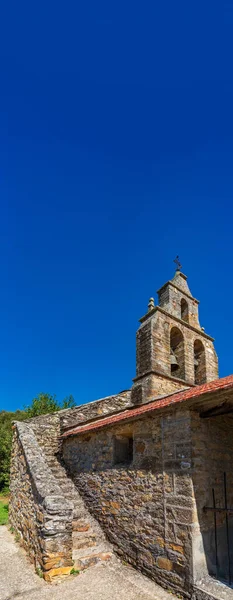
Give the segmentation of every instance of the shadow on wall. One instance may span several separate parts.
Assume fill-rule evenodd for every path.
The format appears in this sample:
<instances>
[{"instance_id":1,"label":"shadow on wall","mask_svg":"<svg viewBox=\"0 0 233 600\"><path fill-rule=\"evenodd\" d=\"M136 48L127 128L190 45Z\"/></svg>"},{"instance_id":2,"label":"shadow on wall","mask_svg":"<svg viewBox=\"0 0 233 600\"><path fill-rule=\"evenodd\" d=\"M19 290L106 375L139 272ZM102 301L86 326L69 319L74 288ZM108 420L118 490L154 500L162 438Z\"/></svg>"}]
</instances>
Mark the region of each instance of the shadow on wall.
<instances>
[{"instance_id":1,"label":"shadow on wall","mask_svg":"<svg viewBox=\"0 0 233 600\"><path fill-rule=\"evenodd\" d=\"M99 522L118 553L126 560L142 571L160 584L179 593L190 588L190 531L192 512L187 494L191 495L190 474L190 424L189 414L175 412L163 416L151 417L120 426L65 439L63 443L63 459L90 511ZM176 479L176 491L174 487L174 479ZM165 508L165 494L167 499Z\"/></svg>"},{"instance_id":2,"label":"shadow on wall","mask_svg":"<svg viewBox=\"0 0 233 600\"><path fill-rule=\"evenodd\" d=\"M232 415L217 416L209 418L201 418L197 415L193 415L192 428L194 456L193 461L193 481L197 510L198 523L193 538L193 550L194 578L196 582L205 575L209 575L229 585L233 578L233 513L223 510L227 504L228 508L233 508L233 419Z\"/></svg>"},{"instance_id":3,"label":"shadow on wall","mask_svg":"<svg viewBox=\"0 0 233 600\"><path fill-rule=\"evenodd\" d=\"M68 470L74 477L78 474L103 472L116 469L122 471L128 470L133 471L139 469L146 472L151 471L152 473L161 472L161 448L156 445L157 439L150 434L144 435L142 439L137 440L134 435L132 426L126 425L121 432L116 434L107 431L92 433L89 435L75 436L65 439L63 443L62 456ZM153 453L149 454L144 452L146 445L154 439L153 449ZM159 446L162 444L159 439Z\"/></svg>"}]
</instances>

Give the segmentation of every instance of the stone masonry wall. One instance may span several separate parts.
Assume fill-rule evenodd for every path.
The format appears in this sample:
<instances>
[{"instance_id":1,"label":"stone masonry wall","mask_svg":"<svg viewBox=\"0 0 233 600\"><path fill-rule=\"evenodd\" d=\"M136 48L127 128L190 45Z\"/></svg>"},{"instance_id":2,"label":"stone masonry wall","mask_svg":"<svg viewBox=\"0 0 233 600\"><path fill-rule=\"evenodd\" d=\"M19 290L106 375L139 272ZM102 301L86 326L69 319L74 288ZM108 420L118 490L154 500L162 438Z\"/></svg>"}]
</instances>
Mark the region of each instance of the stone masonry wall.
<instances>
[{"instance_id":1,"label":"stone masonry wall","mask_svg":"<svg viewBox=\"0 0 233 600\"><path fill-rule=\"evenodd\" d=\"M184 289L184 293L179 289L172 283L168 283L161 291L159 298L159 305L172 315L176 317L181 318L181 300L184 298L188 305L188 322L193 326L200 329L199 317L198 312L198 302L192 297Z\"/></svg>"},{"instance_id":2,"label":"stone masonry wall","mask_svg":"<svg viewBox=\"0 0 233 600\"><path fill-rule=\"evenodd\" d=\"M186 388L188 387L185 383L178 380L173 379L151 373L143 377L136 380L133 386L131 396L133 405L142 404L146 403L157 398L171 394Z\"/></svg>"},{"instance_id":3,"label":"stone masonry wall","mask_svg":"<svg viewBox=\"0 0 233 600\"><path fill-rule=\"evenodd\" d=\"M61 480L57 481L53 474L61 476L59 459L61 430L81 422L87 421L96 417L118 411L131 405L130 391L96 401L89 404L51 414L43 415L15 425L13 439L11 467L11 478L10 521L15 530L20 536L22 544L28 553L35 566L41 568L46 580L50 580L54 577L69 574L72 567L72 536L73 504L66 497L67 493L62 491ZM66 475L62 474L64 490L70 485L63 480Z\"/></svg>"},{"instance_id":4,"label":"stone masonry wall","mask_svg":"<svg viewBox=\"0 0 233 600\"><path fill-rule=\"evenodd\" d=\"M198 339L203 345L205 350L206 364L206 380L207 382L218 378L218 362L216 353L212 341L200 330L196 331L190 327L183 320L175 320L173 316L165 312L161 307L157 307L146 315L138 331L136 340L137 344L137 374L134 385L137 383L139 377L145 376L151 372L157 375L164 375L171 380L171 392L173 391L172 384L172 380L178 381L175 377L171 376L170 349L170 335L173 327L178 328L182 335L184 340L184 368L185 374L184 381L180 379L181 385L192 385L195 383L194 360L194 344Z\"/></svg>"},{"instance_id":5,"label":"stone masonry wall","mask_svg":"<svg viewBox=\"0 0 233 600\"><path fill-rule=\"evenodd\" d=\"M64 497L46 462L32 430L27 423L16 423L14 429L11 465L10 502L10 522L15 531L20 535L21 542L35 566L41 569L45 579L49 581L54 577L69 574L72 567L72 524L73 504Z\"/></svg>"},{"instance_id":6,"label":"stone masonry wall","mask_svg":"<svg viewBox=\"0 0 233 600\"><path fill-rule=\"evenodd\" d=\"M123 558L165 587L189 596L192 574L191 543L191 534L194 506L191 478L191 434L189 412L174 411L144 418L123 425L109 426L97 432L66 438L63 443L63 458L69 469L73 474L74 480L89 509L98 520L117 551ZM133 461L129 464L116 464L115 439L133 438Z\"/></svg>"},{"instance_id":7,"label":"stone masonry wall","mask_svg":"<svg viewBox=\"0 0 233 600\"><path fill-rule=\"evenodd\" d=\"M131 390L127 390L116 395L111 396L82 405L66 411L62 411L59 413L61 422L61 431L68 429L86 421L92 420L102 416L123 410L132 406L131 399Z\"/></svg>"},{"instance_id":8,"label":"stone masonry wall","mask_svg":"<svg viewBox=\"0 0 233 600\"><path fill-rule=\"evenodd\" d=\"M61 418L65 416L69 412L70 408L65 410L59 411L52 414L43 415L33 418L32 418L27 421L33 431L39 445L43 450L45 454L49 453L50 455L59 453L60 442L61 426Z\"/></svg>"},{"instance_id":9,"label":"stone masonry wall","mask_svg":"<svg viewBox=\"0 0 233 600\"><path fill-rule=\"evenodd\" d=\"M201 331L199 333L193 330L184 322L175 322L172 317L159 311L157 323L154 323L154 335L158 336L163 334L164 346L162 343L163 349L163 355L160 356L160 361L163 362L165 369L167 368L168 372L170 371L170 333L173 326L177 327L183 335L184 341L185 374L185 381L192 384L195 384L194 363L194 341L199 340L203 345L205 350L206 362L206 380L207 382L218 378L218 362L216 353L212 341L206 337ZM154 346L154 364L157 365L157 347Z\"/></svg>"},{"instance_id":10,"label":"stone masonry wall","mask_svg":"<svg viewBox=\"0 0 233 600\"><path fill-rule=\"evenodd\" d=\"M214 525L214 516L212 512L203 510L205 506L213 506L213 488L215 491L216 507L224 507L224 472L226 473L228 506L233 507L233 474L232 470L233 458L233 415L218 416L210 418L200 418L197 413L192 413L193 464L193 479L194 493L197 506L197 520L196 525L193 529L193 546L194 578L197 582L201 577L209 574L216 577L216 567ZM218 576L223 579L227 579L228 573L228 564L225 519L224 513L217 515L217 538L219 571ZM229 514L230 540L233 535L233 516ZM233 551L231 546L231 563L233 563Z\"/></svg>"}]
</instances>

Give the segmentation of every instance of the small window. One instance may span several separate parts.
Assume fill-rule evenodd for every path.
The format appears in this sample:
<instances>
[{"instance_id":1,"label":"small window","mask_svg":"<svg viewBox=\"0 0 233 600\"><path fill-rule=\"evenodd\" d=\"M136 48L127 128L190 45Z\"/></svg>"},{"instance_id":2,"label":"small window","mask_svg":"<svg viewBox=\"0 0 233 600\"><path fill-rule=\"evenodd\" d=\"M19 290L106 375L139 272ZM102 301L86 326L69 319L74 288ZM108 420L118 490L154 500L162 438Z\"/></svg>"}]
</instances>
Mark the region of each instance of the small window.
<instances>
[{"instance_id":1,"label":"small window","mask_svg":"<svg viewBox=\"0 0 233 600\"><path fill-rule=\"evenodd\" d=\"M189 313L188 302L187 304L186 300L182 299L181 302L181 319L188 323L189 323Z\"/></svg>"},{"instance_id":2,"label":"small window","mask_svg":"<svg viewBox=\"0 0 233 600\"><path fill-rule=\"evenodd\" d=\"M182 332L176 327L172 327L170 334L170 359L171 375L180 379L185 380L185 363L184 344L184 340Z\"/></svg>"},{"instance_id":3,"label":"small window","mask_svg":"<svg viewBox=\"0 0 233 600\"><path fill-rule=\"evenodd\" d=\"M114 464L129 464L132 462L133 458L133 438L131 437L122 436L118 436L114 438Z\"/></svg>"},{"instance_id":4,"label":"small window","mask_svg":"<svg viewBox=\"0 0 233 600\"><path fill-rule=\"evenodd\" d=\"M204 383L206 383L206 363L205 350L203 345L201 341L197 339L194 343L194 369L195 383L196 385L200 385Z\"/></svg>"}]
</instances>

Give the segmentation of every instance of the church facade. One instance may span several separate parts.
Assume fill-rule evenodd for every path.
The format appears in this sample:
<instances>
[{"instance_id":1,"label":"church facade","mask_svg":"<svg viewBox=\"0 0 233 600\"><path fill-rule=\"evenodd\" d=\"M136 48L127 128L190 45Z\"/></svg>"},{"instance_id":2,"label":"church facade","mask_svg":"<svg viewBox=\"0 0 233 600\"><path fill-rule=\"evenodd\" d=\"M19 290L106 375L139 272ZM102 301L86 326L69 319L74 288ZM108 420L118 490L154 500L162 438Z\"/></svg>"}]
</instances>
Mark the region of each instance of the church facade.
<instances>
[{"instance_id":1,"label":"church facade","mask_svg":"<svg viewBox=\"0 0 233 600\"><path fill-rule=\"evenodd\" d=\"M111 560L113 550L123 559L163 586L184 597L200 600L217 597L215 586L221 585L221 598L232 598L231 580L233 573L233 510L233 478L231 466L233 459L233 376L218 379L218 362L212 339L199 324L198 302L190 292L185 275L177 269L174 278L158 290L158 306L150 299L147 312L141 319L136 338L136 373L131 390L59 413L15 424L11 474L11 499L10 518L32 560L41 568L47 581L70 573L73 564L78 569L90 567L102 560Z\"/></svg>"}]
</instances>

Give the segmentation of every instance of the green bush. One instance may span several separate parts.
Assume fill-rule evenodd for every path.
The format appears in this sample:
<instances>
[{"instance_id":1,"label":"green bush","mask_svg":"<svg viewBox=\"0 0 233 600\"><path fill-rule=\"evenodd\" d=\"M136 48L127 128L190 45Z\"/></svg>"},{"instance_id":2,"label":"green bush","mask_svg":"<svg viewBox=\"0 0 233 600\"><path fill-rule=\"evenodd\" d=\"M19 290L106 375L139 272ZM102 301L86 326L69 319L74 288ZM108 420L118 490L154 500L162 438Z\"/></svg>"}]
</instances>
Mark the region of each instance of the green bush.
<instances>
[{"instance_id":1,"label":"green bush","mask_svg":"<svg viewBox=\"0 0 233 600\"><path fill-rule=\"evenodd\" d=\"M44 414L53 413L62 409L71 408L76 405L72 396L68 396L60 403L57 401L56 396L45 393L41 393L33 399L31 405L26 407L22 411L18 410L15 412L0 411L0 493L4 492L7 493L9 487L10 471L10 459L12 439L12 421L21 421L26 419Z\"/></svg>"},{"instance_id":2,"label":"green bush","mask_svg":"<svg viewBox=\"0 0 233 600\"><path fill-rule=\"evenodd\" d=\"M43 573L41 568L40 567L36 567L35 570L36 574L41 578L43 578Z\"/></svg>"},{"instance_id":3,"label":"green bush","mask_svg":"<svg viewBox=\"0 0 233 600\"><path fill-rule=\"evenodd\" d=\"M0 498L0 525L5 525L8 521L8 504L3 504L3 501L2 503Z\"/></svg>"},{"instance_id":4,"label":"green bush","mask_svg":"<svg viewBox=\"0 0 233 600\"><path fill-rule=\"evenodd\" d=\"M79 570L78 570L74 568L72 568L70 572L71 575L79 575Z\"/></svg>"},{"instance_id":5,"label":"green bush","mask_svg":"<svg viewBox=\"0 0 233 600\"><path fill-rule=\"evenodd\" d=\"M9 485L10 458L12 438L12 420L24 420L25 416L23 411L10 412L4 411L0 411L0 492L7 492Z\"/></svg>"}]
</instances>

